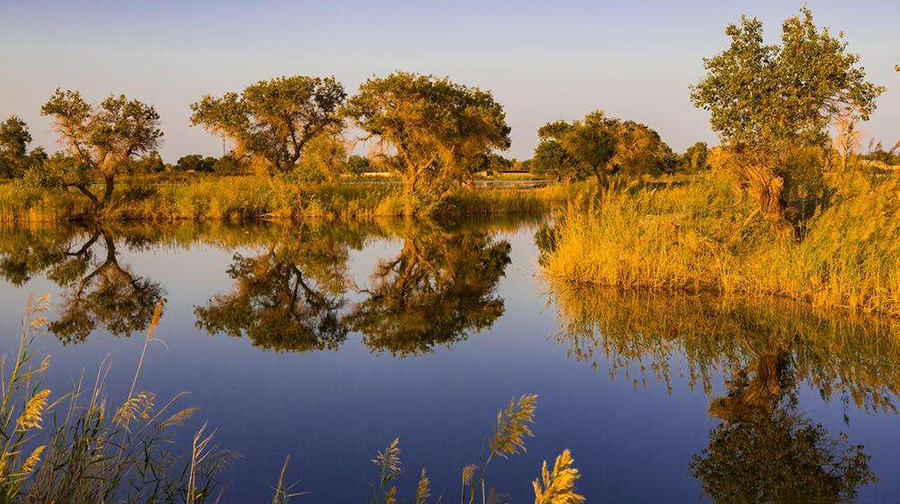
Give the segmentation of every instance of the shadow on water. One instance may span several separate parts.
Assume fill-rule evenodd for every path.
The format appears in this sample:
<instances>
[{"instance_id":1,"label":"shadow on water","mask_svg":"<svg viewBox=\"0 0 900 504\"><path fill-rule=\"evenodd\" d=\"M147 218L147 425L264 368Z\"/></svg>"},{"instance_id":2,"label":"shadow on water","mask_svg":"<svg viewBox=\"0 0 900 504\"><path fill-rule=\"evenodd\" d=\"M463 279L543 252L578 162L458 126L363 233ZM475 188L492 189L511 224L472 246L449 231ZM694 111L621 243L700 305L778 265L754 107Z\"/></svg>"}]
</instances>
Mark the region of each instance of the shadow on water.
<instances>
[{"instance_id":1,"label":"shadow on water","mask_svg":"<svg viewBox=\"0 0 900 504\"><path fill-rule=\"evenodd\" d=\"M671 389L673 373L686 378L690 388L700 387L710 399L708 414L719 421L709 434L709 445L690 459L689 470L700 481L705 494L714 502L842 502L854 499L860 486L876 481L863 446L851 444L843 433L833 434L801 410L799 396L801 385L817 391L824 401L838 400L843 404L845 424L850 422L846 409L854 406L866 412L897 413L896 400L900 385L900 347L897 321L855 317L844 313L818 314L806 306L783 300L727 300L722 298L572 289L551 287L551 295L557 307L561 329L557 338L573 358L600 366L603 359L612 379L621 375L638 386L654 379ZM724 376L724 391L714 392L714 376Z\"/></svg>"}]
</instances>

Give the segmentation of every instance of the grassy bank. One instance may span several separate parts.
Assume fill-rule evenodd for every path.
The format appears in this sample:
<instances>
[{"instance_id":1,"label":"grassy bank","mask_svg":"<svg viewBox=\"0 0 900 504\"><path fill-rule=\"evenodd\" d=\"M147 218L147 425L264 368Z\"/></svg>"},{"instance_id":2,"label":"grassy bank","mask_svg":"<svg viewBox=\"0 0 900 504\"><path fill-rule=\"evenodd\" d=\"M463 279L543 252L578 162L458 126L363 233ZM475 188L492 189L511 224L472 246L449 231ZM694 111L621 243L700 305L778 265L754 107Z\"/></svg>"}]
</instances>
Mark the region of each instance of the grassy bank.
<instances>
[{"instance_id":1,"label":"grassy bank","mask_svg":"<svg viewBox=\"0 0 900 504\"><path fill-rule=\"evenodd\" d=\"M486 215L540 212L555 204L564 202L578 187L552 186L534 189L456 189L439 199L409 204L402 196L397 186L390 184L355 184L347 183L304 186L270 178L245 176L241 177L214 177L185 181L148 182L140 181L121 184L116 190L114 206L104 211L104 220L209 220L292 219L307 217L373 217L415 214L432 215ZM86 199L73 192L32 190L15 183L0 184L0 221L39 222L78 220L89 214L91 209Z\"/></svg>"},{"instance_id":2,"label":"grassy bank","mask_svg":"<svg viewBox=\"0 0 900 504\"><path fill-rule=\"evenodd\" d=\"M716 171L694 177L686 183L658 187L636 186L570 205L559 221L552 239L553 246L542 259L547 275L569 283L603 285L632 289L703 291L776 295L807 301L815 305L900 315L900 179L887 177L859 177L832 198L832 203L805 222L800 240L775 231L758 216L754 202L743 196L729 177Z\"/></svg>"}]
</instances>

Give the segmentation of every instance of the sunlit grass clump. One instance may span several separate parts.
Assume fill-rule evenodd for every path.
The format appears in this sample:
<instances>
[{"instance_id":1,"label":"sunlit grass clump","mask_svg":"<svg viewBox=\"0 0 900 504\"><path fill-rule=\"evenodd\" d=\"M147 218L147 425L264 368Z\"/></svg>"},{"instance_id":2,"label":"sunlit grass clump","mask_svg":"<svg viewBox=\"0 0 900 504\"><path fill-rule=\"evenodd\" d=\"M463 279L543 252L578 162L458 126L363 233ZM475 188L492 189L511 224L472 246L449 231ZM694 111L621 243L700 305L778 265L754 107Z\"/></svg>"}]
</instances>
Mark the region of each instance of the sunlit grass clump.
<instances>
[{"instance_id":1,"label":"sunlit grass clump","mask_svg":"<svg viewBox=\"0 0 900 504\"><path fill-rule=\"evenodd\" d=\"M656 187L634 186L572 204L563 213L554 232L552 250L547 250L542 262L548 275L575 284L605 285L631 289L702 291L778 295L807 301L815 305L900 315L900 180L893 178L858 178L815 215L802 223L797 237L772 228L761 219L752 200L746 198L727 176L716 171L700 175L687 183Z\"/></svg>"}]
</instances>

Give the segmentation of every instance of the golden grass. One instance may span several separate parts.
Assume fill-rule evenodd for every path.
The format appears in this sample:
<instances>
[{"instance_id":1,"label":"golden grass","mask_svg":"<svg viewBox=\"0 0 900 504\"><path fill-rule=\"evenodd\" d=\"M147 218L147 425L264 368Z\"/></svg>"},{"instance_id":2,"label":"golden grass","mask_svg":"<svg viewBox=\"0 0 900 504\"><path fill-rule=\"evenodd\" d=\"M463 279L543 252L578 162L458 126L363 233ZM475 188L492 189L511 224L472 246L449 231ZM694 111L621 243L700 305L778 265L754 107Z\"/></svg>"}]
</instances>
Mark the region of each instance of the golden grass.
<instances>
[{"instance_id":1,"label":"golden grass","mask_svg":"<svg viewBox=\"0 0 900 504\"><path fill-rule=\"evenodd\" d=\"M686 183L655 187L633 187L570 204L558 222L553 239L555 249L546 251L542 261L546 274L572 284L606 285L629 289L704 291L776 295L807 301L815 305L900 315L900 178L861 178L829 207L807 221L801 241L772 231L756 214L754 203L742 197L728 178L718 173L707 173Z\"/></svg>"},{"instance_id":2,"label":"golden grass","mask_svg":"<svg viewBox=\"0 0 900 504\"><path fill-rule=\"evenodd\" d=\"M104 211L100 218L107 221L128 220L168 221L187 220L299 219L312 217L347 218L399 216L412 214L433 216L488 215L543 212L551 206L563 203L575 189L571 187L556 185L532 189L455 189L436 199L409 202L403 197L398 186L391 184L342 183L302 186L279 179L256 176L233 176L229 177L205 177L184 181L128 182L117 188L113 205ZM31 189L16 183L0 184L0 222L56 222L84 219L91 216L91 207L82 196L63 191L43 191Z\"/></svg>"}]
</instances>

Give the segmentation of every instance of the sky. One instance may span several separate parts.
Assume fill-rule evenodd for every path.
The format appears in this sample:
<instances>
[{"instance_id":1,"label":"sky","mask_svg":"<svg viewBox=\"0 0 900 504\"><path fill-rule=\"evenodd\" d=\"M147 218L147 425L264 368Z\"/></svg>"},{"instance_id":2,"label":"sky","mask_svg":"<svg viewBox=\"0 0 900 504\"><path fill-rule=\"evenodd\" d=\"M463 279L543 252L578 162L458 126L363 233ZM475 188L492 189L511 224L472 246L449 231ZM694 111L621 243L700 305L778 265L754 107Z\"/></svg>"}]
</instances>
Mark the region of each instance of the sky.
<instances>
[{"instance_id":1,"label":"sky","mask_svg":"<svg viewBox=\"0 0 900 504\"><path fill-rule=\"evenodd\" d=\"M505 109L512 136L511 157L529 158L537 142L536 129L548 121L577 119L592 110L649 124L678 152L697 141L716 142L705 112L690 105L688 86L703 77L702 58L718 53L727 45L723 27L745 14L761 18L771 43L779 38L781 20L799 10L800 1L668 0L445 1L281 0L241 1L229 0L0 0L0 120L16 113L29 124L36 143L54 151L57 142L39 109L57 87L77 89L91 102L119 93L153 104L162 116L165 139L161 152L168 163L190 153L221 155L222 141L188 122L190 104L205 95L239 90L256 81L284 75L335 76L352 94L365 79L398 70L446 76L459 83L490 90ZM900 61L900 0L807 0L817 24L844 31L851 51L860 54L871 81L887 87L870 122L863 126L866 141L874 137L891 146L900 138L900 75L892 70Z\"/></svg>"}]
</instances>

